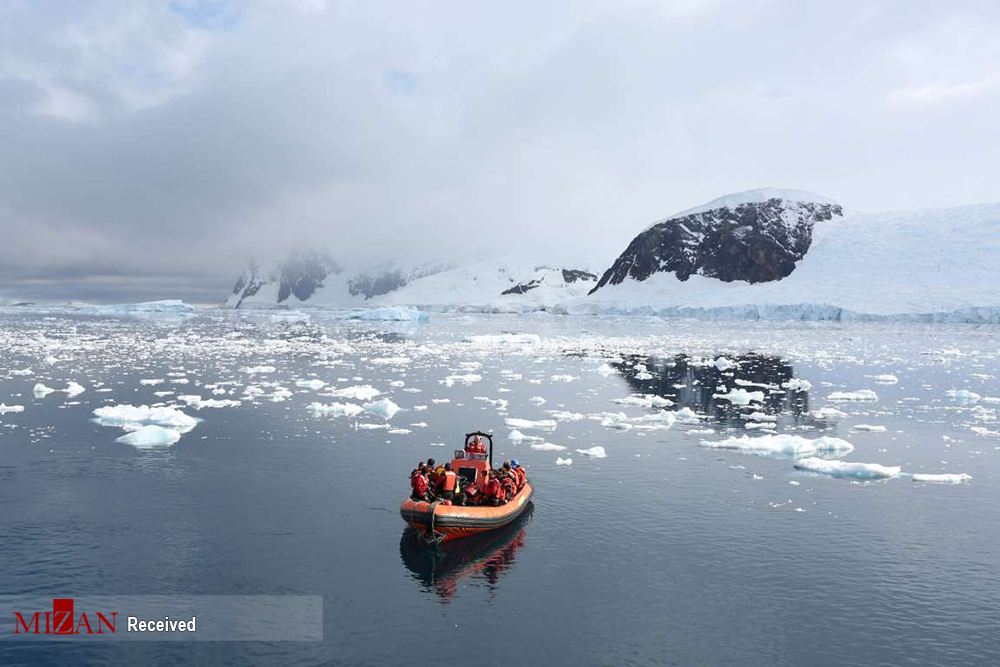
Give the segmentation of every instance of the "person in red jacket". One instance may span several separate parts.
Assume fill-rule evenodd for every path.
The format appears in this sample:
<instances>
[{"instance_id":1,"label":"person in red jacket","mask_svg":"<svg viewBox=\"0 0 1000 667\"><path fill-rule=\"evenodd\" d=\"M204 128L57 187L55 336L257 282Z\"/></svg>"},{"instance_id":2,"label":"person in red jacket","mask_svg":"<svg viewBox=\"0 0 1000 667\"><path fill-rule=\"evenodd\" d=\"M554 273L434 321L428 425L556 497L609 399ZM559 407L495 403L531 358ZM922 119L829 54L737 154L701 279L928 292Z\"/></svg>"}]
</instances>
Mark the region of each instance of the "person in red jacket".
<instances>
[{"instance_id":1,"label":"person in red jacket","mask_svg":"<svg viewBox=\"0 0 1000 667\"><path fill-rule=\"evenodd\" d=\"M452 471L451 462L444 463L443 472L440 477L437 484L437 497L450 501L455 500L455 494L458 489L458 477L456 473Z\"/></svg>"},{"instance_id":2,"label":"person in red jacket","mask_svg":"<svg viewBox=\"0 0 1000 667\"><path fill-rule=\"evenodd\" d=\"M522 488L526 481L526 474L525 470L521 467L516 459L511 459L511 467L513 471L517 478L518 489Z\"/></svg>"},{"instance_id":3,"label":"person in red jacket","mask_svg":"<svg viewBox=\"0 0 1000 667\"><path fill-rule=\"evenodd\" d=\"M429 500L429 482L427 478L427 471L425 463L421 462L418 467L411 474L411 496L414 500L423 501Z\"/></svg>"},{"instance_id":4,"label":"person in red jacket","mask_svg":"<svg viewBox=\"0 0 1000 667\"><path fill-rule=\"evenodd\" d=\"M484 455L487 454L486 447L481 436L475 435L466 443L466 447L465 449L468 454L480 454Z\"/></svg>"},{"instance_id":5,"label":"person in red jacket","mask_svg":"<svg viewBox=\"0 0 1000 667\"><path fill-rule=\"evenodd\" d=\"M504 504L504 494L503 487L495 471L490 470L488 480L485 490L485 497L488 504L498 506Z\"/></svg>"}]
</instances>

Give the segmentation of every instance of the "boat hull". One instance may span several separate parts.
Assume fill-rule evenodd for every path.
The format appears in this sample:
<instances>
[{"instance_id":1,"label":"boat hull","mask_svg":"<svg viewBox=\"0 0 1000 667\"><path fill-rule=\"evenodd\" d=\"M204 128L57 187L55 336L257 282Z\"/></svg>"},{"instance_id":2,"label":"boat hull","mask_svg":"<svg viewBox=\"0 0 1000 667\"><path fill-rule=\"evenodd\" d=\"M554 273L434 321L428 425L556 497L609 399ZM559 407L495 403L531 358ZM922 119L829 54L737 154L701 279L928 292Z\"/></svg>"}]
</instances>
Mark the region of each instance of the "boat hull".
<instances>
[{"instance_id":1,"label":"boat hull","mask_svg":"<svg viewBox=\"0 0 1000 667\"><path fill-rule=\"evenodd\" d=\"M423 535L433 536L435 542L443 542L479 534L506 526L521 516L529 505L533 492L530 482L526 482L519 492L508 502L501 506L468 506L446 505L408 499L401 505L401 515L404 521Z\"/></svg>"}]
</instances>

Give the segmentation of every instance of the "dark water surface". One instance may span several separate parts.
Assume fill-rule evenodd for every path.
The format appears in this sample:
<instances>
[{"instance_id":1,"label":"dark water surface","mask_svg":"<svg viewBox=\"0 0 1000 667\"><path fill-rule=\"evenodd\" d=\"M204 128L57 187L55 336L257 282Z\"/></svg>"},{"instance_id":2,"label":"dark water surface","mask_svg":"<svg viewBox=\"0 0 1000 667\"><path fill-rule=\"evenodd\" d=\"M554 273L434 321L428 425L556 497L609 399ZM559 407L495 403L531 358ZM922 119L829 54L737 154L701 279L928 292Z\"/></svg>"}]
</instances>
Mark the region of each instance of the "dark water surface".
<instances>
[{"instance_id":1,"label":"dark water surface","mask_svg":"<svg viewBox=\"0 0 1000 667\"><path fill-rule=\"evenodd\" d=\"M191 318L156 320L97 318L73 313L6 310L0 317L0 403L26 408L0 415L0 593L12 595L295 594L324 596L323 643L233 643L53 644L0 641L0 665L112 664L400 665L437 659L511 665L511 643L526 663L634 665L1000 665L1000 463L1000 334L995 327L688 321L441 315L424 324L345 322L326 315L208 313ZM514 526L437 554L421 550L398 516L409 472L420 458L446 458L467 430L494 430L498 457L520 459L537 489L533 510ZM795 471L790 458L703 447L700 442L766 431L744 428L750 411L773 417L777 433L844 438L856 447L845 459L902 467L903 476L879 482L834 478ZM100 405L172 404L203 420L171 447L138 448L115 441L126 431L91 420ZM381 417L317 417L306 408L314 401L363 403L295 384L319 378L337 389L369 384L403 408L384 427ZM657 394L702 415L699 422L646 431L658 409L614 403L633 394ZM555 430L519 429L567 449L547 452L509 439L505 418L550 419L557 410ZM736 379L767 387L764 400L744 409L714 395L738 387ZM971 483L915 484L913 472L968 472ZM180 394L243 401L238 407L191 409L176 401ZM541 342L465 341L469 335L537 333ZM36 382L61 390L71 379L87 389L77 396L32 394ZM877 402L828 401L831 392L874 389ZM793 378L812 383L807 392L779 388ZM578 454L596 445L605 448L606 459ZM724 372L712 363L721 355L738 365ZM884 426L885 432L858 431L858 424ZM948 397L948 390L967 390L979 396ZM833 406L846 416L817 413Z\"/></svg>"}]
</instances>

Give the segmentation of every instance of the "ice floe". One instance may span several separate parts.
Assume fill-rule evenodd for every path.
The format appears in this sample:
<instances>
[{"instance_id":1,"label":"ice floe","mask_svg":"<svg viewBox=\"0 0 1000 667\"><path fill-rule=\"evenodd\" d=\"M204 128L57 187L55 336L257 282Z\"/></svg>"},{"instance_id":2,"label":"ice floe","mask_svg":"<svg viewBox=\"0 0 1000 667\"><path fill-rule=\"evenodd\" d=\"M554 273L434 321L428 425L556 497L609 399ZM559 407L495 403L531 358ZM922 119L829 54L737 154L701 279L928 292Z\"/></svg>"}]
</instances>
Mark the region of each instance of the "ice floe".
<instances>
[{"instance_id":1,"label":"ice floe","mask_svg":"<svg viewBox=\"0 0 1000 667\"><path fill-rule=\"evenodd\" d=\"M812 439L790 434L773 434L754 437L747 435L730 437L720 441L703 440L699 443L704 447L719 449L729 449L769 456L806 457L819 453L834 455L844 455L854 450L853 445L845 440L828 436Z\"/></svg>"},{"instance_id":2,"label":"ice floe","mask_svg":"<svg viewBox=\"0 0 1000 667\"><path fill-rule=\"evenodd\" d=\"M350 403L342 403L336 402L329 404L324 404L317 402L313 402L306 408L311 412L317 415L333 416L337 417L341 416L352 417L357 415L364 411L361 405Z\"/></svg>"},{"instance_id":3,"label":"ice floe","mask_svg":"<svg viewBox=\"0 0 1000 667\"><path fill-rule=\"evenodd\" d=\"M530 445L531 448L536 450L543 451L561 451L566 449L567 447L547 442L542 442L540 443L534 443Z\"/></svg>"},{"instance_id":4,"label":"ice floe","mask_svg":"<svg viewBox=\"0 0 1000 667\"><path fill-rule=\"evenodd\" d=\"M167 446L174 444L180 439L181 433L177 430L150 424L141 427L122 436L117 438L117 442L128 444L140 448Z\"/></svg>"},{"instance_id":5,"label":"ice floe","mask_svg":"<svg viewBox=\"0 0 1000 667\"><path fill-rule=\"evenodd\" d=\"M540 429L549 430L554 429L559 425L556 421L551 419L537 420L531 420L516 418L505 418L505 425L513 429Z\"/></svg>"},{"instance_id":6,"label":"ice floe","mask_svg":"<svg viewBox=\"0 0 1000 667\"><path fill-rule=\"evenodd\" d=\"M972 479L971 475L964 473L913 473L911 476L913 482L941 483L956 484L967 482Z\"/></svg>"},{"instance_id":7,"label":"ice floe","mask_svg":"<svg viewBox=\"0 0 1000 667\"><path fill-rule=\"evenodd\" d=\"M605 449L601 446L594 446L587 449L575 449L576 453L589 457L594 458L606 458L606 454Z\"/></svg>"},{"instance_id":8,"label":"ice floe","mask_svg":"<svg viewBox=\"0 0 1000 667\"><path fill-rule=\"evenodd\" d=\"M741 388L737 388L723 394L719 393L714 394L713 397L728 400L735 405L749 405L751 401L764 402L764 395L763 391L748 391Z\"/></svg>"},{"instance_id":9,"label":"ice floe","mask_svg":"<svg viewBox=\"0 0 1000 667\"><path fill-rule=\"evenodd\" d=\"M899 476L901 470L900 466L886 466L874 463L848 462L837 460L830 460L818 458L804 458L794 462L794 467L800 470L818 473L836 477L842 477L860 479L887 479Z\"/></svg>"},{"instance_id":10,"label":"ice floe","mask_svg":"<svg viewBox=\"0 0 1000 667\"><path fill-rule=\"evenodd\" d=\"M362 406L365 411L383 418L387 420L391 419L401 408L388 398L365 404Z\"/></svg>"},{"instance_id":11,"label":"ice floe","mask_svg":"<svg viewBox=\"0 0 1000 667\"><path fill-rule=\"evenodd\" d=\"M860 389L862 390L851 391L833 392L827 396L827 400L842 402L873 402L878 400L878 396L874 391L867 389Z\"/></svg>"},{"instance_id":12,"label":"ice floe","mask_svg":"<svg viewBox=\"0 0 1000 667\"><path fill-rule=\"evenodd\" d=\"M11 413L19 413L24 411L24 406L18 405L8 405L0 403L0 414Z\"/></svg>"},{"instance_id":13,"label":"ice floe","mask_svg":"<svg viewBox=\"0 0 1000 667\"><path fill-rule=\"evenodd\" d=\"M568 458L564 459L558 456L556 460L556 465L561 466L571 466L573 462L573 458Z\"/></svg>"}]
</instances>

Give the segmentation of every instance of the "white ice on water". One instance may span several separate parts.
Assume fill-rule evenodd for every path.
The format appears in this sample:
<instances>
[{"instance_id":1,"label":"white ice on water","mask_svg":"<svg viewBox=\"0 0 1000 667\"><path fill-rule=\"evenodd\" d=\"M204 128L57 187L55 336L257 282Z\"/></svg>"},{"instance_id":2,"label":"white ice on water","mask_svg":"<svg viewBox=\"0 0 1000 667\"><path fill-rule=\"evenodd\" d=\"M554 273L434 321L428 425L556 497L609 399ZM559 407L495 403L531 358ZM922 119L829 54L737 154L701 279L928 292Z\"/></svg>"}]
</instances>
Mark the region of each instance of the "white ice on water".
<instances>
[{"instance_id":1,"label":"white ice on water","mask_svg":"<svg viewBox=\"0 0 1000 667\"><path fill-rule=\"evenodd\" d=\"M341 416L352 417L357 415L365 410L359 405L351 403L342 403L336 402L329 404L324 404L317 402L313 402L306 408L310 411L317 415L333 416L337 417Z\"/></svg>"},{"instance_id":2,"label":"white ice on water","mask_svg":"<svg viewBox=\"0 0 1000 667\"><path fill-rule=\"evenodd\" d=\"M389 420L400 410L399 406L389 399L386 398L381 400L365 404L362 406L365 411L383 418Z\"/></svg>"},{"instance_id":3,"label":"white ice on water","mask_svg":"<svg viewBox=\"0 0 1000 667\"><path fill-rule=\"evenodd\" d=\"M174 428L181 431L193 429L198 423L197 419L188 415L177 409L169 407L150 407L145 405L137 406L122 404L118 405L98 407L92 413L97 417L97 421L103 425L125 427L152 424Z\"/></svg>"},{"instance_id":4,"label":"white ice on water","mask_svg":"<svg viewBox=\"0 0 1000 667\"><path fill-rule=\"evenodd\" d=\"M556 465L561 466L571 466L573 462L573 458L568 458L564 459L558 456L556 460Z\"/></svg>"},{"instance_id":5,"label":"white ice on water","mask_svg":"<svg viewBox=\"0 0 1000 667\"><path fill-rule=\"evenodd\" d=\"M561 451L566 449L566 447L552 443L546 442L542 442L540 443L534 443L530 445L531 448L536 450L543 451Z\"/></svg>"},{"instance_id":6,"label":"white ice on water","mask_svg":"<svg viewBox=\"0 0 1000 667\"><path fill-rule=\"evenodd\" d=\"M140 448L167 446L174 444L180 439L181 433L174 429L161 427L161 426L150 424L141 427L122 436L117 438L117 442L128 444Z\"/></svg>"},{"instance_id":7,"label":"white ice on water","mask_svg":"<svg viewBox=\"0 0 1000 667\"><path fill-rule=\"evenodd\" d=\"M972 479L971 475L964 473L915 473L911 476L913 482L942 483L957 484L966 482Z\"/></svg>"},{"instance_id":8,"label":"white ice on water","mask_svg":"<svg viewBox=\"0 0 1000 667\"><path fill-rule=\"evenodd\" d=\"M718 441L704 440L700 442L701 446L719 449L729 449L770 456L807 457L821 452L833 455L844 455L854 450L853 444L839 438L824 436L814 439L788 434L772 434L755 437L744 435L737 437L731 437Z\"/></svg>"},{"instance_id":9,"label":"white ice on water","mask_svg":"<svg viewBox=\"0 0 1000 667\"><path fill-rule=\"evenodd\" d=\"M827 400L842 402L849 402L853 401L860 402L873 402L878 400L878 395L873 391L866 388L861 390L851 391L833 392L827 396Z\"/></svg>"},{"instance_id":10,"label":"white ice on water","mask_svg":"<svg viewBox=\"0 0 1000 667\"><path fill-rule=\"evenodd\" d=\"M579 454L593 458L606 458L606 454L605 449L601 446L594 446L588 449L576 449L575 451Z\"/></svg>"},{"instance_id":11,"label":"white ice on water","mask_svg":"<svg viewBox=\"0 0 1000 667\"><path fill-rule=\"evenodd\" d=\"M900 466L887 466L873 463L849 462L816 458L804 458L794 462L794 467L800 470L818 473L836 477L843 477L861 479L885 479L897 477L901 471Z\"/></svg>"},{"instance_id":12,"label":"white ice on water","mask_svg":"<svg viewBox=\"0 0 1000 667\"><path fill-rule=\"evenodd\" d=\"M740 388L736 388L724 394L714 394L713 397L728 400L735 405L749 405L751 401L764 402L764 395L763 391L750 391Z\"/></svg>"},{"instance_id":13,"label":"white ice on water","mask_svg":"<svg viewBox=\"0 0 1000 667\"><path fill-rule=\"evenodd\" d=\"M513 429L538 429L549 430L554 429L559 425L556 421L551 419L537 420L531 420L516 418L508 418L505 419L505 425Z\"/></svg>"},{"instance_id":14,"label":"white ice on water","mask_svg":"<svg viewBox=\"0 0 1000 667\"><path fill-rule=\"evenodd\" d=\"M11 413L19 413L24 411L24 406L18 405L8 405L0 403L0 414Z\"/></svg>"}]
</instances>

